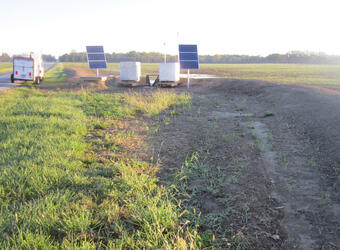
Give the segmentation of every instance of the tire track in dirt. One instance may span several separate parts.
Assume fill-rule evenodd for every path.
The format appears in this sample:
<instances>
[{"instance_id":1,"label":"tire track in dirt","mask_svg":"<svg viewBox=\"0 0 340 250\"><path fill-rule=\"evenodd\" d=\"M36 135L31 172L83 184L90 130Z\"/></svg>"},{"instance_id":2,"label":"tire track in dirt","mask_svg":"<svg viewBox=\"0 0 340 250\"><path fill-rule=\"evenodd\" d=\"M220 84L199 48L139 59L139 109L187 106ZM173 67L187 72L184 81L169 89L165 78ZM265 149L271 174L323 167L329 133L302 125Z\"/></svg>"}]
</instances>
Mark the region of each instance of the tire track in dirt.
<instances>
[{"instance_id":1,"label":"tire track in dirt","mask_svg":"<svg viewBox=\"0 0 340 250\"><path fill-rule=\"evenodd\" d=\"M265 138L265 133L271 137L266 151L273 151L276 156L276 164L271 153L264 153L264 158L267 158L275 185L275 190L285 209L285 217L283 223L289 233L291 239L299 239L299 247L303 249L340 249L340 232L339 185L340 177L339 164L340 132L338 128L340 121L340 110L336 107L340 106L340 92L331 91L327 89L280 85L256 81L237 81L227 80L216 88L221 92L225 91L231 94L243 96L245 100L242 105L250 112L261 118L253 121L253 130L260 129L256 134L260 138ZM265 112L275 114L275 116L263 119ZM261 121L266 127L266 133L263 126L255 123Z\"/></svg>"},{"instance_id":2,"label":"tire track in dirt","mask_svg":"<svg viewBox=\"0 0 340 250\"><path fill-rule=\"evenodd\" d=\"M278 221L288 233L288 237L277 235L284 240L278 249L338 249L340 245L340 227L338 219L340 215L339 196L339 188L340 172L338 167L340 163L338 151L340 147L340 131L337 126L340 122L340 100L339 96L309 88L272 84L258 81L230 80L204 80L194 82L190 91L195 97L204 101L192 107L192 112L200 111L202 116L211 117L215 122L216 129L225 124L235 124L235 127L228 125L223 132L233 134L238 125L250 144L255 145L260 144L260 154L257 160L244 147L246 158L252 159L253 168L263 172L266 180L262 182L262 187L269 181L271 192L270 196L281 203L270 209L283 210L285 215L282 221ZM200 125L192 121L191 127L180 137L182 147L187 153L194 152L195 141L205 139L213 142L212 148L216 148L215 161L219 161L219 157L223 157L223 152L218 150L222 142L217 139L213 140L213 131L202 133L202 127L206 127L209 119L200 121ZM251 133L260 141L254 143L247 133ZM177 124L174 129L181 130L185 124ZM268 244L263 242L262 249L271 249ZM254 185L253 178L246 174L250 184ZM176 153L176 147L170 139L170 145ZM257 183L257 189L261 190L261 183ZM258 209L252 216L262 212ZM176 163L172 161L172 171ZM177 89L180 93L185 89ZM247 171L251 170L248 164ZM259 174L256 178L262 179ZM175 138L177 134L171 133ZM185 156L185 151L180 153ZM242 185L247 185L243 180ZM176 157L175 154L168 157Z\"/></svg>"},{"instance_id":3,"label":"tire track in dirt","mask_svg":"<svg viewBox=\"0 0 340 250\"><path fill-rule=\"evenodd\" d=\"M315 194L318 194L318 183L315 179L307 177L316 175L316 173L311 173L311 169L307 165L307 159L300 156L298 160L295 155L290 154L289 159L295 158L293 166L283 159L280 162L279 152L273 151L269 138L270 131L264 122L256 121L253 124L254 135L261 140L262 149L262 153L264 161L264 166L267 178L269 178L273 186L273 195L279 199L282 203L282 208L285 212L285 216L283 222L287 231L290 233L290 237L295 241L299 240L300 247L304 249L312 249L316 246L315 241L312 237L311 230L312 225L306 218L302 212L315 208L315 204L317 204L318 198ZM285 143L290 147L288 151L297 152L296 138L295 138L286 131ZM300 239L295 239L297 234ZM289 141L288 137L293 139ZM309 200L305 198L309 196Z\"/></svg>"}]
</instances>

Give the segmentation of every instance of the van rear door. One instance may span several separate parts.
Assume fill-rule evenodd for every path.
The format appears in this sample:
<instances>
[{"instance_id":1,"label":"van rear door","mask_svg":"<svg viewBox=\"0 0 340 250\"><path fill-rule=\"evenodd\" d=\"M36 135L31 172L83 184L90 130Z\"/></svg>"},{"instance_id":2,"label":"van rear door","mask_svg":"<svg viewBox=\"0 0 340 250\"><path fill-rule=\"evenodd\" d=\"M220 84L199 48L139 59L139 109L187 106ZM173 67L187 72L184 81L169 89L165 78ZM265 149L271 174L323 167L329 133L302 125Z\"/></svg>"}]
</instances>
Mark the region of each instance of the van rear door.
<instances>
[{"instance_id":1,"label":"van rear door","mask_svg":"<svg viewBox=\"0 0 340 250\"><path fill-rule=\"evenodd\" d=\"M32 58L18 57L13 59L13 78L17 80L34 80L34 61Z\"/></svg>"}]
</instances>

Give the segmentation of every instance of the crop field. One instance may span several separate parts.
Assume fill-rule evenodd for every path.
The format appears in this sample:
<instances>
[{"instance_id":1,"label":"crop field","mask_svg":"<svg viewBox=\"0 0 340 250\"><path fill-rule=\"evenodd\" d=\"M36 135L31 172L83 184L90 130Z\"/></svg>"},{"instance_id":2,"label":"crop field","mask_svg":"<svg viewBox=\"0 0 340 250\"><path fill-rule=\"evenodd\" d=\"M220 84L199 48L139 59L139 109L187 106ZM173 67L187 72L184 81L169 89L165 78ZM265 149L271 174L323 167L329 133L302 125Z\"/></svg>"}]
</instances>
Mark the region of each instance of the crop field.
<instances>
[{"instance_id":1,"label":"crop field","mask_svg":"<svg viewBox=\"0 0 340 250\"><path fill-rule=\"evenodd\" d=\"M208 74L214 75L219 77L237 79L251 79L277 83L305 85L313 85L318 86L322 85L337 89L340 84L340 65L310 65L288 64L200 64L200 71L192 70L191 73ZM59 83L66 82L66 79L77 75L94 75L96 70L90 70L87 63L60 63L49 72L48 71L45 81L50 83L55 82ZM152 63L142 63L142 76L151 73L158 73L158 64ZM119 63L108 63L108 68L100 71L103 74L119 74ZM0 63L0 73L10 72L12 69L12 63ZM59 74L58 76L51 74ZM186 73L184 70L182 73Z\"/></svg>"},{"instance_id":2,"label":"crop field","mask_svg":"<svg viewBox=\"0 0 340 250\"><path fill-rule=\"evenodd\" d=\"M0 62L0 74L3 73L11 72L13 69L12 63L8 63Z\"/></svg>"},{"instance_id":3,"label":"crop field","mask_svg":"<svg viewBox=\"0 0 340 250\"><path fill-rule=\"evenodd\" d=\"M311 85L340 85L340 65L308 65L286 64L200 64L200 71L192 70L191 73L208 74L214 75L220 77L236 79L250 79L259 80L277 83L300 84ZM149 73L158 73L158 64L148 63L142 63L142 75L144 76ZM105 75L105 72L113 74L119 74L119 63L109 63L108 68L102 71ZM65 68L77 69L82 68L87 69L87 63L63 63ZM95 71L88 70L89 74L95 74ZM184 70L182 73L186 73Z\"/></svg>"},{"instance_id":4,"label":"crop field","mask_svg":"<svg viewBox=\"0 0 340 250\"><path fill-rule=\"evenodd\" d=\"M340 84L340 65L309 65L287 64L215 64L211 65L207 64L203 64L198 72L203 73L211 74L228 78L239 79L251 79L260 80L277 83L306 84Z\"/></svg>"}]
</instances>

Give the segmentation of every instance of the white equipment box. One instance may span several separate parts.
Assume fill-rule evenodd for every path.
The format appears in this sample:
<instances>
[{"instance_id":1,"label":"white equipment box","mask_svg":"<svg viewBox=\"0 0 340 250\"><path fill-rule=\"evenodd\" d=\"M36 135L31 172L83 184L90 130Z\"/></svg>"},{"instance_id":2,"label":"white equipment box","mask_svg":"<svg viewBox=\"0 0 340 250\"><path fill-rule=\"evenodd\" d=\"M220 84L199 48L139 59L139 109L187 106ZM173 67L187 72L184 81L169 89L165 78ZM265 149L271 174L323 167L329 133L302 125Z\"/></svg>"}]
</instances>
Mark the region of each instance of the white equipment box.
<instances>
[{"instance_id":1,"label":"white equipment box","mask_svg":"<svg viewBox=\"0 0 340 250\"><path fill-rule=\"evenodd\" d=\"M173 63L160 63L159 66L159 81L162 82L176 82L180 80L180 64L177 62Z\"/></svg>"},{"instance_id":2,"label":"white equipment box","mask_svg":"<svg viewBox=\"0 0 340 250\"><path fill-rule=\"evenodd\" d=\"M140 79L141 73L141 63L139 62L120 62L120 80L123 81L137 81L137 83Z\"/></svg>"}]
</instances>

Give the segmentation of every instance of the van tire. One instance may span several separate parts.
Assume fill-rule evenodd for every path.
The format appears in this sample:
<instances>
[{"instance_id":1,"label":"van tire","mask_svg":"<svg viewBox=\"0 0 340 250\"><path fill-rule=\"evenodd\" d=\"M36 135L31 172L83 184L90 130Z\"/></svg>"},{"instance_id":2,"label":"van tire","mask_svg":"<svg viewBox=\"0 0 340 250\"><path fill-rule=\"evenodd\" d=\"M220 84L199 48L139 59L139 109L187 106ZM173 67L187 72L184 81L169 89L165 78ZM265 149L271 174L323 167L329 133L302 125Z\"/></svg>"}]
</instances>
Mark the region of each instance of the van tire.
<instances>
[{"instance_id":1,"label":"van tire","mask_svg":"<svg viewBox=\"0 0 340 250\"><path fill-rule=\"evenodd\" d=\"M35 80L35 84L38 84L36 85L40 84L40 77L36 77Z\"/></svg>"},{"instance_id":2,"label":"van tire","mask_svg":"<svg viewBox=\"0 0 340 250\"><path fill-rule=\"evenodd\" d=\"M11 83L14 83L14 75L12 73L10 79L11 77Z\"/></svg>"}]
</instances>

